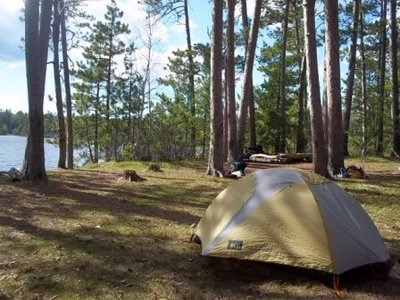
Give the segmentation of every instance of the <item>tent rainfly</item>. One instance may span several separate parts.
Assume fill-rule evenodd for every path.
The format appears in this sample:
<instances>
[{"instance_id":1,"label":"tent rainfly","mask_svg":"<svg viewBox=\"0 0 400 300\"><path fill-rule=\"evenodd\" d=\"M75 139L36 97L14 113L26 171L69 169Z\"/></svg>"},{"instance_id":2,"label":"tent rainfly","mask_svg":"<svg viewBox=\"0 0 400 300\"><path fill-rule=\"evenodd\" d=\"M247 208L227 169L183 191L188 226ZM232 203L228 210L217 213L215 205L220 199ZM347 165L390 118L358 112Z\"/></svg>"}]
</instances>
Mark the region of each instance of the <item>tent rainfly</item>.
<instances>
[{"instance_id":1,"label":"tent rainfly","mask_svg":"<svg viewBox=\"0 0 400 300\"><path fill-rule=\"evenodd\" d=\"M201 243L201 254L209 256L230 257L271 262L326 271L337 275L357 267L374 263L387 262L390 258L379 233L373 222L358 202L350 195L334 183L324 178L305 171L286 168L275 168L257 171L237 181L221 192L207 209L194 232L195 239Z\"/></svg>"}]
</instances>

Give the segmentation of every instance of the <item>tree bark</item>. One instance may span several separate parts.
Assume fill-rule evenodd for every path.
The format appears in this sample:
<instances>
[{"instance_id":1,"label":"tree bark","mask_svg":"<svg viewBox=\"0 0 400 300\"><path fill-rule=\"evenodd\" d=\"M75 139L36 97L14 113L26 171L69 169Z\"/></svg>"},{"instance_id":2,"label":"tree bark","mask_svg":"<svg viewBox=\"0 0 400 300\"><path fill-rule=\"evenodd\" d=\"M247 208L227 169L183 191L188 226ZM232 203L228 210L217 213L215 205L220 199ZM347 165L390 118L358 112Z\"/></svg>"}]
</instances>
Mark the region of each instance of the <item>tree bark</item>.
<instances>
[{"instance_id":1,"label":"tree bark","mask_svg":"<svg viewBox=\"0 0 400 300\"><path fill-rule=\"evenodd\" d=\"M59 46L60 40L60 20L61 22L60 13L62 8L58 0L54 0L54 5L53 30L52 34L53 42L53 59L54 79L56 99L57 115L58 119L59 141L59 154L58 167L66 169L66 136L64 114L63 108L62 93L60 74Z\"/></svg>"},{"instance_id":2,"label":"tree bark","mask_svg":"<svg viewBox=\"0 0 400 300\"><path fill-rule=\"evenodd\" d=\"M249 101L248 113L249 119L249 145L254 147L257 143L256 129L255 120L255 105L253 85L253 79L251 76L249 85L251 86L251 95ZM247 11L247 5L246 0L241 0L242 21L243 29L243 37L245 49L245 55L247 58L248 48L249 36L249 32L250 28L249 23Z\"/></svg>"},{"instance_id":3,"label":"tree bark","mask_svg":"<svg viewBox=\"0 0 400 300\"><path fill-rule=\"evenodd\" d=\"M398 58L397 54L398 50L398 41L397 14L397 9L396 0L390 0L390 16L391 24L390 22L391 34L391 79L392 109L393 130L392 149L392 156L399 157L400 153L400 122L399 99L399 94L398 90L399 86L398 81Z\"/></svg>"},{"instance_id":4,"label":"tree bark","mask_svg":"<svg viewBox=\"0 0 400 300\"><path fill-rule=\"evenodd\" d=\"M367 132L368 120L368 109L367 88L366 75L365 56L364 33L364 24L363 15L364 14L360 13L360 48L361 70L361 86L362 104L363 110L362 133L362 144L361 155L364 156L367 154L368 146Z\"/></svg>"},{"instance_id":5,"label":"tree bark","mask_svg":"<svg viewBox=\"0 0 400 300\"><path fill-rule=\"evenodd\" d=\"M25 48L26 68L29 110L29 126L27 143L23 171L25 180L38 180L47 181L47 176L45 169L44 136L44 120L43 107L46 75L49 40L51 23L52 5L52 0L25 0Z\"/></svg>"},{"instance_id":6,"label":"tree bark","mask_svg":"<svg viewBox=\"0 0 400 300\"><path fill-rule=\"evenodd\" d=\"M237 141L238 143L238 152L241 153L244 149L244 144L246 124L247 114L250 101L251 93L253 89L252 84L252 75L254 62L255 52L257 42L260 19L261 12L262 0L257 0L255 6L254 19L252 23L250 34L248 42L246 59L245 66L243 87L241 99L240 111L238 123Z\"/></svg>"},{"instance_id":7,"label":"tree bark","mask_svg":"<svg viewBox=\"0 0 400 300\"><path fill-rule=\"evenodd\" d=\"M300 28L300 17L297 12L298 11L296 1L293 1L293 6L295 14L296 43L297 53L298 57L299 79L298 104L297 122L296 135L296 152L301 153L305 152L305 144L304 125L305 117L304 108L306 107L304 101L305 97L306 79L306 57L302 52L303 46L301 45Z\"/></svg>"},{"instance_id":8,"label":"tree bark","mask_svg":"<svg viewBox=\"0 0 400 300\"><path fill-rule=\"evenodd\" d=\"M223 1L219 0L213 0L211 5L212 19L211 48L211 62L210 80L211 84L210 89L210 141L209 160L207 174L215 176L224 176L223 138L223 119L222 96L222 37L222 27Z\"/></svg>"},{"instance_id":9,"label":"tree bark","mask_svg":"<svg viewBox=\"0 0 400 300\"><path fill-rule=\"evenodd\" d=\"M344 149L343 145L344 141L344 134L342 124L340 77L339 43L338 12L338 0L325 1L325 20L326 32L325 36L326 42L326 64L327 86L328 121L328 169L333 174L338 174L341 168L344 168Z\"/></svg>"},{"instance_id":10,"label":"tree bark","mask_svg":"<svg viewBox=\"0 0 400 300\"><path fill-rule=\"evenodd\" d=\"M279 120L278 132L277 136L276 147L276 153L285 153L286 143L286 80L286 56L288 33L288 29L290 1L288 0L286 1L285 10L283 24L283 32L280 61L279 82L278 104Z\"/></svg>"},{"instance_id":11,"label":"tree bark","mask_svg":"<svg viewBox=\"0 0 400 300\"><path fill-rule=\"evenodd\" d=\"M384 152L383 145L383 125L384 111L385 89L386 61L386 39L387 35L386 28L387 19L386 15L387 9L387 0L382 0L380 23L381 36L380 39L380 46L379 68L378 91L378 102L377 122L376 143L376 147L375 154L378 156L383 156Z\"/></svg>"},{"instance_id":12,"label":"tree bark","mask_svg":"<svg viewBox=\"0 0 400 300\"><path fill-rule=\"evenodd\" d=\"M347 80L346 87L345 102L343 118L344 142L344 152L347 157L349 155L348 146L348 142L350 123L350 119L351 113L353 92L356 61L357 40L359 23L359 18L360 4L361 0L353 0L353 20L351 38L351 42L349 54Z\"/></svg>"},{"instance_id":13,"label":"tree bark","mask_svg":"<svg viewBox=\"0 0 400 300\"><path fill-rule=\"evenodd\" d=\"M227 100L228 124L228 161L238 160L237 142L236 117L235 85L235 47L234 28L235 0L228 0L227 3L228 7L227 26L227 43L226 78L227 92L226 96Z\"/></svg>"},{"instance_id":14,"label":"tree bark","mask_svg":"<svg viewBox=\"0 0 400 300\"><path fill-rule=\"evenodd\" d=\"M61 16L61 39L62 47L63 67L64 79L65 99L66 103L67 125L67 165L68 169L73 169L73 161L74 157L73 150L74 149L73 142L73 130L72 109L72 105L70 79L70 75L68 51L66 23L65 16L64 0L60 0L60 6L62 7Z\"/></svg>"},{"instance_id":15,"label":"tree bark","mask_svg":"<svg viewBox=\"0 0 400 300\"><path fill-rule=\"evenodd\" d=\"M308 94L310 99L310 105L312 142L313 164L314 172L323 176L330 177L327 168L327 154L322 122L322 112L320 98L320 92L318 70L317 52L315 30L315 0L304 0L303 4L305 33L305 50L307 69Z\"/></svg>"},{"instance_id":16,"label":"tree bark","mask_svg":"<svg viewBox=\"0 0 400 300\"><path fill-rule=\"evenodd\" d=\"M188 93L190 110L191 117L190 126L190 136L191 156L194 157L196 156L196 124L195 120L196 118L196 111L195 88L195 82L194 78L195 68L193 58L190 28L188 6L188 0L184 0L185 25L186 31L186 38L188 51L189 73L189 89Z\"/></svg>"},{"instance_id":17,"label":"tree bark","mask_svg":"<svg viewBox=\"0 0 400 300\"><path fill-rule=\"evenodd\" d=\"M304 109L305 105L304 104L304 95L306 84L305 79L306 81L306 58L304 55L303 57L300 70L300 83L298 99L298 117L296 135L296 152L299 153L303 153L305 150L305 146L304 125L304 114L305 116Z\"/></svg>"}]
</instances>

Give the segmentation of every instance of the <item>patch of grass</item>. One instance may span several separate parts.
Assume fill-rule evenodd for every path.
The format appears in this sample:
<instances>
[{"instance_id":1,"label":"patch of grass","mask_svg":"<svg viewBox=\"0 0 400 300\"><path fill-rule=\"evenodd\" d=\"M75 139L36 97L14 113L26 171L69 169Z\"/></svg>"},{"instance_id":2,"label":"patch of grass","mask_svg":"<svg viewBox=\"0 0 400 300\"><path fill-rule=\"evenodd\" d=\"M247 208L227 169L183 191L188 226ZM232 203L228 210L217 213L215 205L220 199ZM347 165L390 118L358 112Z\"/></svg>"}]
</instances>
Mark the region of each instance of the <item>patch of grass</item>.
<instances>
[{"instance_id":1,"label":"patch of grass","mask_svg":"<svg viewBox=\"0 0 400 300\"><path fill-rule=\"evenodd\" d=\"M162 172L147 171L150 162L125 162L90 165L74 171L60 170L50 172L48 184L0 181L0 299L50 299L54 297L58 299L242 299L277 298L332 298L331 276L319 272L264 263L232 260L199 256L199 246L188 242L192 231L190 225L199 221L208 205L222 189L231 184L232 180L204 176L206 166L201 161L184 161L177 163L159 162ZM397 162L370 159L368 163L368 180L354 179L337 181L364 206L377 225L393 258L398 259L400 255L400 207L398 199L398 174L393 169ZM388 279L377 279L376 274L343 278L343 296L354 299L396 298L400 291L397 283ZM132 169L147 180L141 182L129 182L122 179L122 172L126 169ZM299 165L309 169L309 165Z\"/></svg>"}]
</instances>

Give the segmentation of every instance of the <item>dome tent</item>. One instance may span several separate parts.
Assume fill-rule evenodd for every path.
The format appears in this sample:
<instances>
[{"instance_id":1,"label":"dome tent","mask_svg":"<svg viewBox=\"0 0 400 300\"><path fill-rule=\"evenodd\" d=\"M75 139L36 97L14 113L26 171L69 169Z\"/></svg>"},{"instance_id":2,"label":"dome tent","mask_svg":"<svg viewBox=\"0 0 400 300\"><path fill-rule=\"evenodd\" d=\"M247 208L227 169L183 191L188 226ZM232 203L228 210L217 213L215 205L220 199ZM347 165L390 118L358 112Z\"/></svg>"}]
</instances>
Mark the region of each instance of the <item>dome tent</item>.
<instances>
[{"instance_id":1,"label":"dome tent","mask_svg":"<svg viewBox=\"0 0 400 300\"><path fill-rule=\"evenodd\" d=\"M237 181L220 193L207 209L195 230L194 236L201 242L202 255L226 257L264 261L315 269L338 274L360 266L388 261L390 257L374 224L360 204L336 184L322 177L303 171L285 168L275 168L257 171Z\"/></svg>"}]
</instances>

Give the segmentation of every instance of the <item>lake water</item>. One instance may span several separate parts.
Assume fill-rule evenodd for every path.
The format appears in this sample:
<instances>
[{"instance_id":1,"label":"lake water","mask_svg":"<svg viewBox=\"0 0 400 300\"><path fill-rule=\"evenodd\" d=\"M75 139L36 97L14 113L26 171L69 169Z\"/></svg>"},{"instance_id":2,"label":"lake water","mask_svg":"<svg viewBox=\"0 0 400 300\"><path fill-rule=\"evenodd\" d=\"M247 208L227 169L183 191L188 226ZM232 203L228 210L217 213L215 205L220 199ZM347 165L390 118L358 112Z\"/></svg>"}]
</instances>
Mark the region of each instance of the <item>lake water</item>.
<instances>
[{"instance_id":1,"label":"lake water","mask_svg":"<svg viewBox=\"0 0 400 300\"><path fill-rule=\"evenodd\" d=\"M0 171L8 171L10 168L15 167L21 169L22 167L25 153L26 143L27 138L19 136L0 136ZM45 164L46 170L49 170L57 168L59 153L58 146L47 143L45 143Z\"/></svg>"}]
</instances>

